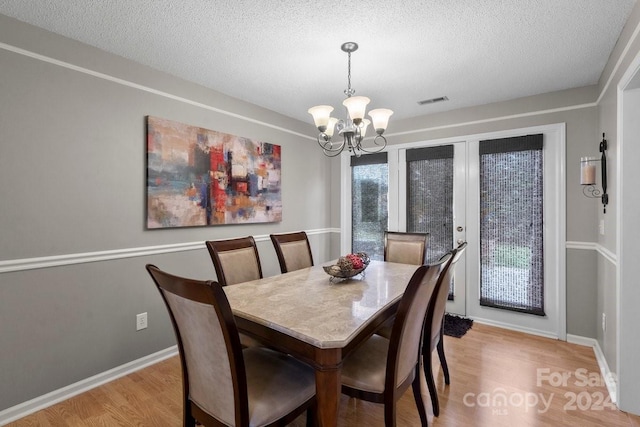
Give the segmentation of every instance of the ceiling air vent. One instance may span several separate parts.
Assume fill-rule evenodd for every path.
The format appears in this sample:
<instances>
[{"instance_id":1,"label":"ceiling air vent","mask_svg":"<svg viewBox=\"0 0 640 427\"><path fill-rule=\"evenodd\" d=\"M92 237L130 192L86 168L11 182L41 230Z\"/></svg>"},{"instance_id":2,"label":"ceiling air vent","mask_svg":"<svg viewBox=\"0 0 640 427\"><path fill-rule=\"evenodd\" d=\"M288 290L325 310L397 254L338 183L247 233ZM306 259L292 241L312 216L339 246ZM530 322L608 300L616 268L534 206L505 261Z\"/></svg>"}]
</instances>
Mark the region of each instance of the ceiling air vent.
<instances>
[{"instance_id":1,"label":"ceiling air vent","mask_svg":"<svg viewBox=\"0 0 640 427\"><path fill-rule=\"evenodd\" d=\"M424 105L431 104L439 102L447 101L449 97L445 96L441 96L443 97L440 97L424 100L416 102L420 105Z\"/></svg>"}]
</instances>

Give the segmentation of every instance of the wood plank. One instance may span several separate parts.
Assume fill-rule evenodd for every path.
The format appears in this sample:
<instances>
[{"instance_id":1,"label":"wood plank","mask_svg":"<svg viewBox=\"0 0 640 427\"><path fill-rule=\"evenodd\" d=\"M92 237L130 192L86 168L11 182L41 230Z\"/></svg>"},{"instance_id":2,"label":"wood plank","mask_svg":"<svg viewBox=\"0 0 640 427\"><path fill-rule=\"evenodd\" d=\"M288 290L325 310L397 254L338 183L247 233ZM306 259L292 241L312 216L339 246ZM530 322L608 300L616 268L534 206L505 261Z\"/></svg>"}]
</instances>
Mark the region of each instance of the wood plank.
<instances>
[{"instance_id":1,"label":"wood plank","mask_svg":"<svg viewBox=\"0 0 640 427\"><path fill-rule=\"evenodd\" d=\"M433 357L441 413L439 417L433 417L426 384L422 384L430 426L489 426L508 427L519 426L554 427L558 425L588 427L605 426L618 427L640 427L640 417L597 404L598 396L608 396L604 384L582 384L581 375L599 376L597 361L591 348L474 323L473 327L462 339L445 337L445 348L451 376L451 384L446 387L435 353ZM9 427L54 426L180 426L182 421L182 395L180 366L178 357L174 357L8 424ZM383 406L340 396L338 426L383 426ZM397 425L411 427L421 425L410 388L399 401ZM305 419L304 414L291 424L295 427L304 427Z\"/></svg>"}]
</instances>

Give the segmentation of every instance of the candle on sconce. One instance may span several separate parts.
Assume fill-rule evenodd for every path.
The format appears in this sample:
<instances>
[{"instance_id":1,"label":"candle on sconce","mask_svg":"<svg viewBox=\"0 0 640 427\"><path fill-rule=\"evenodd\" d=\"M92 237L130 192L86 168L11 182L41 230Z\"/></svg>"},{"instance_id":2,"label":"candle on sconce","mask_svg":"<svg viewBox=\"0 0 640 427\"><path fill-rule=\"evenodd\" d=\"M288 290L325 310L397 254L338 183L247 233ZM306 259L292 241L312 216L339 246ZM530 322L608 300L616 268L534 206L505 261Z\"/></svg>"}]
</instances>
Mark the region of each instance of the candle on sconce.
<instances>
[{"instance_id":1,"label":"candle on sconce","mask_svg":"<svg viewBox=\"0 0 640 427\"><path fill-rule=\"evenodd\" d=\"M594 159L589 158L585 157L581 159L581 178L580 185L595 185L596 181L596 165L592 163Z\"/></svg>"}]
</instances>

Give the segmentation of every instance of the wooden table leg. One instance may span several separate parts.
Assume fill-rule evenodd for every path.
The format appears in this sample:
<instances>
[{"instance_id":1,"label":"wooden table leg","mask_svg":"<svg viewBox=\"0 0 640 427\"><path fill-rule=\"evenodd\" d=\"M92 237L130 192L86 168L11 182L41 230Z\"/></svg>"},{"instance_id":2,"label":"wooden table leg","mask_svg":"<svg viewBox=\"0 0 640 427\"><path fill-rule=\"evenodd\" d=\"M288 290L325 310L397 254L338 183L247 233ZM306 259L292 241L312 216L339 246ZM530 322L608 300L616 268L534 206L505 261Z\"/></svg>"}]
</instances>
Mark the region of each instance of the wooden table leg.
<instances>
[{"instance_id":1,"label":"wooden table leg","mask_svg":"<svg viewBox=\"0 0 640 427\"><path fill-rule=\"evenodd\" d=\"M316 371L316 394L318 408L317 410L319 427L336 427L338 414L340 390L340 369L333 369L335 370Z\"/></svg>"},{"instance_id":2,"label":"wooden table leg","mask_svg":"<svg viewBox=\"0 0 640 427\"><path fill-rule=\"evenodd\" d=\"M324 362L321 367L316 368L315 376L316 382L316 391L318 422L319 427L336 427L337 423L341 389L341 352L337 349L331 349L334 351L325 351L322 358Z\"/></svg>"}]
</instances>

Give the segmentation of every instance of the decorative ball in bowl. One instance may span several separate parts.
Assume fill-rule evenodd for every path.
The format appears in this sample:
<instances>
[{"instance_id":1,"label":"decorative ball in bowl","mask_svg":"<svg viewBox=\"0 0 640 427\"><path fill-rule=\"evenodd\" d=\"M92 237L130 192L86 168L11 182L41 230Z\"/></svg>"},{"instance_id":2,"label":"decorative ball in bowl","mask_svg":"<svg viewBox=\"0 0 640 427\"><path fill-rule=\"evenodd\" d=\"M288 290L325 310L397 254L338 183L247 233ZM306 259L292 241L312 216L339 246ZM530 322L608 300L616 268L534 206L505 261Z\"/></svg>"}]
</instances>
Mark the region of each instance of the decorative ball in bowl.
<instances>
[{"instance_id":1,"label":"decorative ball in bowl","mask_svg":"<svg viewBox=\"0 0 640 427\"><path fill-rule=\"evenodd\" d=\"M337 278L350 278L364 272L369 264L370 260L369 256L363 252L358 252L341 256L334 265L326 266L323 267L324 271L331 276Z\"/></svg>"}]
</instances>

